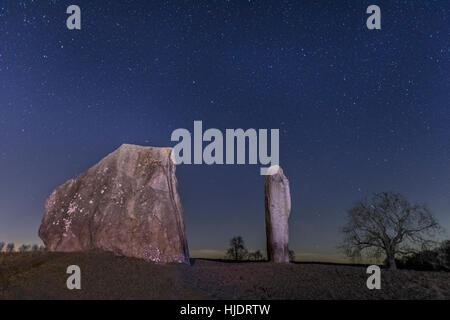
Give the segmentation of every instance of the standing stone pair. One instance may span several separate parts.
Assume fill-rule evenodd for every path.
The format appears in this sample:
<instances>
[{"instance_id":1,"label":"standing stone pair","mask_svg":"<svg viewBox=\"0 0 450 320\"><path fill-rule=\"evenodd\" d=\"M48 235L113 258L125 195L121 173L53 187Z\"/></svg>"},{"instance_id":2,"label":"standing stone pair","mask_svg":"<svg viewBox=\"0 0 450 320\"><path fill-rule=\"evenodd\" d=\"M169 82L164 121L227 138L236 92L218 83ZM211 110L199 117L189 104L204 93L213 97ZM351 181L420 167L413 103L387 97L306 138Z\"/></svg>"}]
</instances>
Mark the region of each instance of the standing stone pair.
<instances>
[{"instance_id":1,"label":"standing stone pair","mask_svg":"<svg viewBox=\"0 0 450 320\"><path fill-rule=\"evenodd\" d=\"M43 219L39 231L39 236L50 251L79 251L98 249L115 252L120 255L140 258L150 261L162 263L174 262L189 263L189 254L180 198L177 191L177 180L175 174L175 165L171 159L171 148L146 147L124 144L85 172L56 188L47 200ZM265 199L267 242L267 250L269 261L278 262L289 262L288 239L288 219L290 211L290 202L289 183L280 166L273 166L268 171L273 175L267 175L265 183Z\"/></svg>"}]
</instances>

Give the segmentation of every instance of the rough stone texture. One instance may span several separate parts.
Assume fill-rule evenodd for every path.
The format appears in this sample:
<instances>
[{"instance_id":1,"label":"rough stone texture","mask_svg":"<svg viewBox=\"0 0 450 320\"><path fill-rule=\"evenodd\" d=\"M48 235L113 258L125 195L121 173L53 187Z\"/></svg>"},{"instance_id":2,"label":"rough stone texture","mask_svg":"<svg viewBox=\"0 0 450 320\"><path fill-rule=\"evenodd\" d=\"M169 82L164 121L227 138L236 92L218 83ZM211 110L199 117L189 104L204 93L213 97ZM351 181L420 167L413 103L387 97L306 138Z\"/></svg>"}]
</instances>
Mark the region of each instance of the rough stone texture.
<instances>
[{"instance_id":1,"label":"rough stone texture","mask_svg":"<svg viewBox=\"0 0 450 320\"><path fill-rule=\"evenodd\" d=\"M278 167L269 169L275 172L273 175L267 175L265 181L265 213L266 225L267 247L267 252L269 261L280 263L285 263L289 262L289 255L288 242L289 238L288 233L288 220L291 208L291 203L289 183L281 168L277 166Z\"/></svg>"},{"instance_id":2,"label":"rough stone texture","mask_svg":"<svg viewBox=\"0 0 450 320\"><path fill-rule=\"evenodd\" d=\"M177 190L177 182L175 174L175 166L170 159L171 148L146 147L124 144L91 168L74 179L68 181L53 192L46 201L45 212L39 231L39 236L50 251L78 251L92 249L99 249L126 256L142 258L146 260L162 263L176 262L189 263L189 255L182 212L181 202Z\"/></svg>"}]
</instances>

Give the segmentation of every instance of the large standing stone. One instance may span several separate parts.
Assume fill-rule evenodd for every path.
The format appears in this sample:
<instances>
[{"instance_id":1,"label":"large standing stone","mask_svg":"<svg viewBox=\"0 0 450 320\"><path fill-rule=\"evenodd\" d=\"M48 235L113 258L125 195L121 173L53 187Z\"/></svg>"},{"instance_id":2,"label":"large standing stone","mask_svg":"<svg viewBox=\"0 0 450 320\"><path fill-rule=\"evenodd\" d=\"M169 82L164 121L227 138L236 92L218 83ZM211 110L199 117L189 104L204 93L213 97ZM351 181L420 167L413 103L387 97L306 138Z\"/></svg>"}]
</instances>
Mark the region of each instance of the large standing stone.
<instances>
[{"instance_id":1,"label":"large standing stone","mask_svg":"<svg viewBox=\"0 0 450 320\"><path fill-rule=\"evenodd\" d=\"M170 158L171 148L146 147L124 144L88 170L57 188L47 199L44 216L39 231L39 236L50 251L76 251L92 249L100 249L126 256L142 258L146 260L163 263L174 262L189 263L189 255L182 212L181 202L177 190L177 180L175 174L175 166Z\"/></svg>"},{"instance_id":2,"label":"large standing stone","mask_svg":"<svg viewBox=\"0 0 450 320\"><path fill-rule=\"evenodd\" d=\"M265 213L266 225L267 247L267 252L269 261L280 263L289 262L289 255L288 242L289 238L288 233L288 220L291 208L291 202L289 184L288 180L279 166L274 166L269 169L269 174L272 173L272 175L267 175L265 181Z\"/></svg>"}]
</instances>

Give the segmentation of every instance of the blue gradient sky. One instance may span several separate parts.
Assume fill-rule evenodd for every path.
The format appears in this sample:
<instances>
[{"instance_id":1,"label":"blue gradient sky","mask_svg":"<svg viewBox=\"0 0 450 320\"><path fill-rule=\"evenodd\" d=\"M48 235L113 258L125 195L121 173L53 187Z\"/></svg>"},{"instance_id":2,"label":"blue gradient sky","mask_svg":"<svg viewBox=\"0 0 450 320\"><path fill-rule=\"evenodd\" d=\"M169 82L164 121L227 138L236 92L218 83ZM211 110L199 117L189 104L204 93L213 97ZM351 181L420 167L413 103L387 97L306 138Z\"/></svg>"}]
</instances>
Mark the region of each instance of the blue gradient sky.
<instances>
[{"instance_id":1,"label":"blue gradient sky","mask_svg":"<svg viewBox=\"0 0 450 320\"><path fill-rule=\"evenodd\" d=\"M280 128L280 163L291 183L292 211L290 222L291 247L300 256L335 260L340 236L337 229L345 223L346 211L355 201L372 192L391 190L403 193L413 202L427 203L444 227L450 228L450 104L450 3L446 1L379 1L382 12L382 30L370 31L366 29L366 8L374 1L85 1L0 1L0 241L36 242L45 199L55 187L85 170L123 143L157 146L174 146L169 137L175 128L193 129L193 120L202 120L204 128ZM251 249L265 249L263 181L258 166L184 166L177 168L190 248L193 253L222 252L233 235L242 235ZM82 31L68 31L65 25L67 5L76 3L82 9Z\"/></svg>"}]
</instances>

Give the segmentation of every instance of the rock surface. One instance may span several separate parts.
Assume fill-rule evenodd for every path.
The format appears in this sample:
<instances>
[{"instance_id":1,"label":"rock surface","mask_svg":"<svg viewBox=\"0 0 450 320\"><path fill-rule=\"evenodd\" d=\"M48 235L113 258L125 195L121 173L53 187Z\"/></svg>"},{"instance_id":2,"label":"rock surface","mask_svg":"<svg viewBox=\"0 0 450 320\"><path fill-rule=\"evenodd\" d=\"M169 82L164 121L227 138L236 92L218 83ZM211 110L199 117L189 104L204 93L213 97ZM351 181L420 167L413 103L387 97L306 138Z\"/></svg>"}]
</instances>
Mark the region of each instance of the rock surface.
<instances>
[{"instance_id":1,"label":"rock surface","mask_svg":"<svg viewBox=\"0 0 450 320\"><path fill-rule=\"evenodd\" d=\"M79 251L93 249L99 249L130 257L142 258L146 260L161 263L177 262L182 263L190 263L180 198L177 191L177 182L175 174L175 166L170 158L171 148L147 147L124 144L88 170L54 190L46 201L45 212L39 231L39 236L50 251Z\"/></svg>"},{"instance_id":2,"label":"rock surface","mask_svg":"<svg viewBox=\"0 0 450 320\"><path fill-rule=\"evenodd\" d=\"M280 263L285 263L289 262L289 254L288 243L289 239L288 230L288 220L291 208L291 203L289 183L281 168L277 166L273 168L269 168L269 171L272 170L273 175L267 175L265 181L265 215L266 225L267 247L267 252L269 261Z\"/></svg>"}]
</instances>

